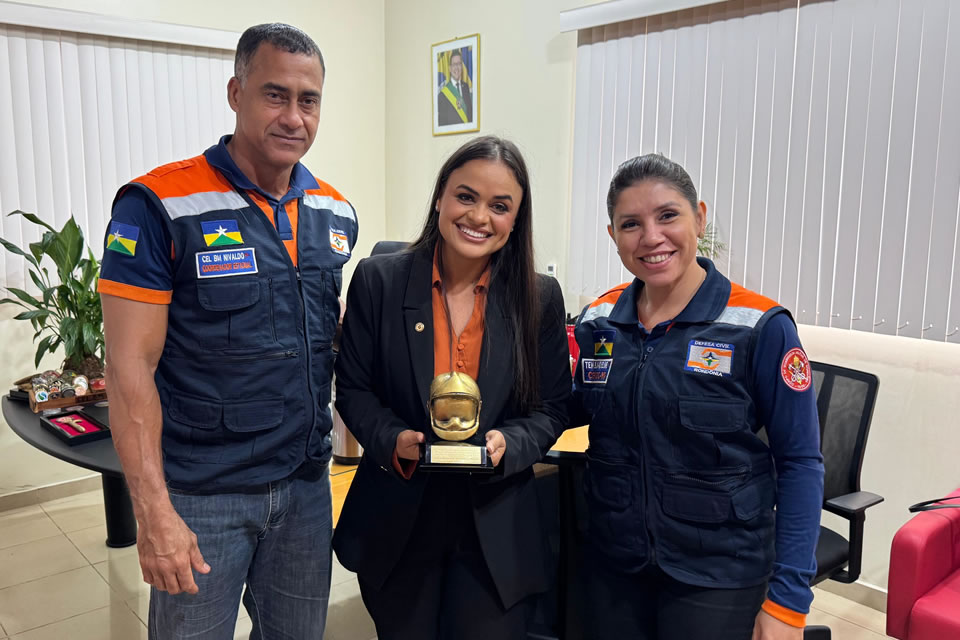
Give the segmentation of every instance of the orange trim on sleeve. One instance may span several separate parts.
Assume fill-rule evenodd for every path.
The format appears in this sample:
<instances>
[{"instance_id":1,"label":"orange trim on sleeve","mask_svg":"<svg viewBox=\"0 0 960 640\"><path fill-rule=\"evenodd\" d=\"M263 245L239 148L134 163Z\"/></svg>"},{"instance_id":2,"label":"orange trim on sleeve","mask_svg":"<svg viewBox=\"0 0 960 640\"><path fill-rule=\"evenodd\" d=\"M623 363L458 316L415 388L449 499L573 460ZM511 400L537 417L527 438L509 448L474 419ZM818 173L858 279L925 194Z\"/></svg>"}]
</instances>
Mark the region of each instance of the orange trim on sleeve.
<instances>
[{"instance_id":1,"label":"orange trim on sleeve","mask_svg":"<svg viewBox=\"0 0 960 640\"><path fill-rule=\"evenodd\" d=\"M765 312L778 305L776 301L749 290L735 283L731 282L731 290L727 306L730 307L744 307L754 309Z\"/></svg>"},{"instance_id":2,"label":"orange trim on sleeve","mask_svg":"<svg viewBox=\"0 0 960 640\"><path fill-rule=\"evenodd\" d=\"M98 293L105 294L140 302L155 304L170 304L172 300L172 290L163 291L150 289L109 280L101 278L98 284Z\"/></svg>"},{"instance_id":3,"label":"orange trim on sleeve","mask_svg":"<svg viewBox=\"0 0 960 640\"><path fill-rule=\"evenodd\" d=\"M791 626L801 628L805 627L807 615L802 613L796 612L768 599L762 604L762 610L777 619Z\"/></svg>"}]
</instances>

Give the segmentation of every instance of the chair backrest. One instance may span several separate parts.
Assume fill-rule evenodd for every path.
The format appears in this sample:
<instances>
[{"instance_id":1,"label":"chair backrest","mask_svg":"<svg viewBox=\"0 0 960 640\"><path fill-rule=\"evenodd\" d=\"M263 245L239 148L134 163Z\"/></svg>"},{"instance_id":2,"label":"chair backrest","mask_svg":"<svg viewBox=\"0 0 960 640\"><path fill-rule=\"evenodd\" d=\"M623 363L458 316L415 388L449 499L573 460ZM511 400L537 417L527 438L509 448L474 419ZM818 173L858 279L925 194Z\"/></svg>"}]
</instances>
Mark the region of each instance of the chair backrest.
<instances>
[{"instance_id":1,"label":"chair backrest","mask_svg":"<svg viewBox=\"0 0 960 640\"><path fill-rule=\"evenodd\" d=\"M860 490L860 475L879 383L878 378L873 374L829 364L811 361L817 397L817 407L820 426L821 446L825 466L824 500Z\"/></svg>"},{"instance_id":2,"label":"chair backrest","mask_svg":"<svg viewBox=\"0 0 960 640\"><path fill-rule=\"evenodd\" d=\"M371 255L376 255L394 253L402 251L407 248L409 243L402 241L394 241L384 240L382 241L378 241L371 250Z\"/></svg>"}]
</instances>

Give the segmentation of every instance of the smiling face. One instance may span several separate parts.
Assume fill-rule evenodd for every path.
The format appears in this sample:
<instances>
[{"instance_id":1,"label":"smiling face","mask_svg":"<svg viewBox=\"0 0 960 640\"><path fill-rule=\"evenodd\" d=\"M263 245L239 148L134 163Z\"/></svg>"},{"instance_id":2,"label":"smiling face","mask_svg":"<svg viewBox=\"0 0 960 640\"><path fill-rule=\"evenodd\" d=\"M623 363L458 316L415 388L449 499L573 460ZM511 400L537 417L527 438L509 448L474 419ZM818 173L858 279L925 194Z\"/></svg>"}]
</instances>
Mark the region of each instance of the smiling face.
<instances>
[{"instance_id":1,"label":"smiling face","mask_svg":"<svg viewBox=\"0 0 960 640\"><path fill-rule=\"evenodd\" d=\"M463 64L461 55L458 53L454 53L450 59L450 73L452 78L455 82L459 82L461 78Z\"/></svg>"},{"instance_id":2,"label":"smiling face","mask_svg":"<svg viewBox=\"0 0 960 640\"><path fill-rule=\"evenodd\" d=\"M442 193L435 206L438 211L438 230L444 241L444 251L459 259L485 261L507 243L524 194L512 170L501 161L479 159L470 161L451 172Z\"/></svg>"},{"instance_id":3,"label":"smiling face","mask_svg":"<svg viewBox=\"0 0 960 640\"><path fill-rule=\"evenodd\" d=\"M701 277L696 261L698 236L703 232L706 221L706 205L701 201L696 209L677 189L665 182L654 179L645 179L622 190L613 208L612 224L608 226L608 232L615 243L624 266L649 288L672 288L689 278L694 279Z\"/></svg>"},{"instance_id":4,"label":"smiling face","mask_svg":"<svg viewBox=\"0 0 960 640\"><path fill-rule=\"evenodd\" d=\"M231 107L237 115L236 129L231 145L247 162L256 167L262 166L277 170L285 170L293 167L303 156L313 143L318 125L324 76L320 59L316 56L288 52L264 42L259 46L250 62L247 76L244 82L235 77L228 83L228 99Z\"/></svg>"}]
</instances>

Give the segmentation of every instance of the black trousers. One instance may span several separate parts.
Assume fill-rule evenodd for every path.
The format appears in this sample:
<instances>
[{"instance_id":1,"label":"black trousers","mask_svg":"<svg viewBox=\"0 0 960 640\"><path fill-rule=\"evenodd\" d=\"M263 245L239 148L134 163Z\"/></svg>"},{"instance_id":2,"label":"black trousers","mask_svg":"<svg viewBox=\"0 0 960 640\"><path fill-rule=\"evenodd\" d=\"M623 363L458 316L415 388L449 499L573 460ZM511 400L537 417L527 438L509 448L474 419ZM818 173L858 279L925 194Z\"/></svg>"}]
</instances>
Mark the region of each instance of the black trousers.
<instances>
[{"instance_id":1,"label":"black trousers","mask_svg":"<svg viewBox=\"0 0 960 640\"><path fill-rule=\"evenodd\" d=\"M465 479L452 474L439 473L429 480L413 532L403 555L381 589L376 589L360 575L358 579L363 601L376 626L379 640L524 640L531 609L530 601L525 600L508 609L503 607L482 553L476 533L469 492Z\"/></svg>"},{"instance_id":2,"label":"black trousers","mask_svg":"<svg viewBox=\"0 0 960 640\"><path fill-rule=\"evenodd\" d=\"M599 560L593 560L588 565L586 605L586 638L593 640L750 640L756 619L766 594L766 584L740 589L720 589L691 586L675 580L654 566L636 574L623 574Z\"/></svg>"}]
</instances>

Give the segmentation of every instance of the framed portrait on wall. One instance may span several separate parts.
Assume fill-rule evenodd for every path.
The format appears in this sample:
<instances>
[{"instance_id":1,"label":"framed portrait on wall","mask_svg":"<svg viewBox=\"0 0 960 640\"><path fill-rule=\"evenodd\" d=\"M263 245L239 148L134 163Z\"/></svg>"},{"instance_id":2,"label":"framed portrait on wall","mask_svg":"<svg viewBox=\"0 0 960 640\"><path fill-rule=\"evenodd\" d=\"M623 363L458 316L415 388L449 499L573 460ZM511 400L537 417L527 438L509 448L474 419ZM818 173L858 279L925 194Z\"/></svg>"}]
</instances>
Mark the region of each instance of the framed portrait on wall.
<instances>
[{"instance_id":1,"label":"framed portrait on wall","mask_svg":"<svg viewBox=\"0 0 960 640\"><path fill-rule=\"evenodd\" d=\"M475 131L479 131L479 34L464 37L435 44L431 46L432 73L433 135L443 135Z\"/></svg>"}]
</instances>

